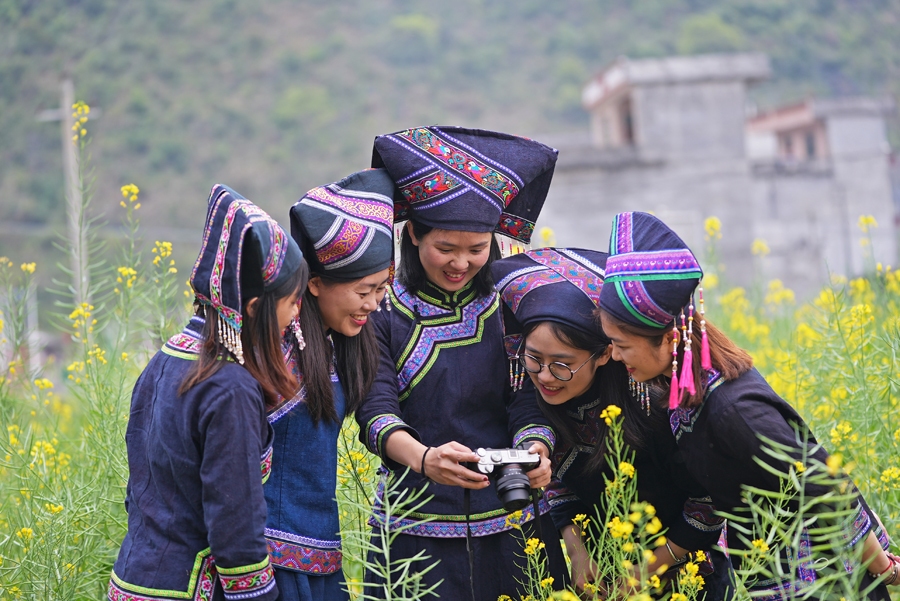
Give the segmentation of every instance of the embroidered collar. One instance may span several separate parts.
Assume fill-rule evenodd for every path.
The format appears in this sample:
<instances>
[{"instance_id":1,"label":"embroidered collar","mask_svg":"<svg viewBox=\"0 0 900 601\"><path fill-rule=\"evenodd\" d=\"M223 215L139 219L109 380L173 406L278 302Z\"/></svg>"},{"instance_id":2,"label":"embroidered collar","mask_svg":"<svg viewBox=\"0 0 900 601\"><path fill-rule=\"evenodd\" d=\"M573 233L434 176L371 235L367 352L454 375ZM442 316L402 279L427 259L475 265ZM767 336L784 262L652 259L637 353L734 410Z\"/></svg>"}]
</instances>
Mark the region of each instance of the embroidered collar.
<instances>
[{"instance_id":1,"label":"embroidered collar","mask_svg":"<svg viewBox=\"0 0 900 601\"><path fill-rule=\"evenodd\" d=\"M169 355L190 360L195 360L199 357L200 349L202 345L202 330L205 324L205 318L194 315L181 333L173 335L163 346L162 351Z\"/></svg>"},{"instance_id":2,"label":"embroidered collar","mask_svg":"<svg viewBox=\"0 0 900 601\"><path fill-rule=\"evenodd\" d=\"M699 406L692 408L687 408L679 407L673 410L669 410L669 419L671 428L677 442L684 433L691 433L695 423L699 417L711 393L723 383L725 382L725 378L717 370L713 369L706 372L706 383L704 396L703 400Z\"/></svg>"},{"instance_id":3,"label":"embroidered collar","mask_svg":"<svg viewBox=\"0 0 900 601\"><path fill-rule=\"evenodd\" d=\"M450 311L461 305L468 303L476 296L477 292L474 285L474 281L469 281L464 287L457 291L451 293L427 281L423 287L417 292L416 296L421 299L429 303Z\"/></svg>"},{"instance_id":4,"label":"embroidered collar","mask_svg":"<svg viewBox=\"0 0 900 601\"><path fill-rule=\"evenodd\" d=\"M595 408L602 403L602 399L598 396L598 390L600 382L599 377L595 379L591 386L586 392L579 396L566 402L565 406L566 414L573 419L582 422L585 418L585 413Z\"/></svg>"}]
</instances>

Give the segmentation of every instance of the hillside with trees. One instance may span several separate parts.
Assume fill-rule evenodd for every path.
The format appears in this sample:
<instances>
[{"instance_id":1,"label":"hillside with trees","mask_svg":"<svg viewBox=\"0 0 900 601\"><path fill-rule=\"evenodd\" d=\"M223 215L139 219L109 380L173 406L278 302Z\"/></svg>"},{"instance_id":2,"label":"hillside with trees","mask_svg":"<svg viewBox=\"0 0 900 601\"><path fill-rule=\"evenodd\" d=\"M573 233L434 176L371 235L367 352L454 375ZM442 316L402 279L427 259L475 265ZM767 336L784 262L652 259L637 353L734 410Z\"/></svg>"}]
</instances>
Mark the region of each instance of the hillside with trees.
<instances>
[{"instance_id":1,"label":"hillside with trees","mask_svg":"<svg viewBox=\"0 0 900 601\"><path fill-rule=\"evenodd\" d=\"M38 111L58 106L60 74L70 73L76 82L76 98L102 110L101 119L89 122L97 186L96 211L117 206L120 186L133 182L141 187L145 224L196 231L202 222L206 194L212 182L226 182L281 218L303 191L368 165L373 136L416 124L461 124L528 135L585 130L588 120L580 105L580 90L591 76L617 56L643 57L733 51L762 51L772 58L773 79L753 90L755 101L762 107L810 96L900 93L899 1L893 0L677 0L459 1L451 3L413 0L272 1L263 3L225 0L131 2L120 0L0 0L0 215L4 234L1 255L20 232L32 232L28 244L65 224L59 126L34 120Z\"/></svg>"}]
</instances>

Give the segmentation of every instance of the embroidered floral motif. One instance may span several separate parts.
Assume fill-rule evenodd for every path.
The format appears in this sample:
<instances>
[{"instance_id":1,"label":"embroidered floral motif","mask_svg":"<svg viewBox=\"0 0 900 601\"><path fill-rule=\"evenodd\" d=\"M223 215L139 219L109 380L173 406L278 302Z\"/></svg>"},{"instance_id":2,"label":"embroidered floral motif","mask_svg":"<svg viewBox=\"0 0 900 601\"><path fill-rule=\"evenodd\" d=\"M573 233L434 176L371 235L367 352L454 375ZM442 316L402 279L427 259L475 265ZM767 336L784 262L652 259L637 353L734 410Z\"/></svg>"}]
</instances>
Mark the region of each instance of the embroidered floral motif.
<instances>
[{"instance_id":1,"label":"embroidered floral motif","mask_svg":"<svg viewBox=\"0 0 900 601\"><path fill-rule=\"evenodd\" d=\"M505 213L502 213L498 224L495 230L496 232L514 239L519 240L527 244L529 243L533 234L535 223L526 219Z\"/></svg>"},{"instance_id":2,"label":"embroidered floral motif","mask_svg":"<svg viewBox=\"0 0 900 601\"><path fill-rule=\"evenodd\" d=\"M463 149L463 145L444 134L442 138L432 131L424 128L418 128L397 133L393 137L425 153L423 157L437 166L450 169L453 173L464 176L470 182L500 200L501 210L519 193L519 186L510 175L505 174L490 166L486 158L472 151Z\"/></svg>"},{"instance_id":3,"label":"embroidered floral motif","mask_svg":"<svg viewBox=\"0 0 900 601\"><path fill-rule=\"evenodd\" d=\"M267 528L266 532L268 551L273 565L309 574L321 575L334 573L340 569L342 561L342 554L340 541L322 541Z\"/></svg>"},{"instance_id":4,"label":"embroidered floral motif","mask_svg":"<svg viewBox=\"0 0 900 601\"><path fill-rule=\"evenodd\" d=\"M675 317L664 310L655 302L646 290L643 282L638 280L628 280L610 282L614 287L620 299L629 312L642 322L651 326L661 327L669 325Z\"/></svg>"},{"instance_id":5,"label":"embroidered floral motif","mask_svg":"<svg viewBox=\"0 0 900 601\"><path fill-rule=\"evenodd\" d=\"M235 568L218 568L220 580L222 584L225 596L230 601L235 601L257 597L270 591L275 587L275 577L273 568L267 556L264 561L257 564Z\"/></svg>"},{"instance_id":6,"label":"embroidered floral motif","mask_svg":"<svg viewBox=\"0 0 900 601\"><path fill-rule=\"evenodd\" d=\"M567 256L555 250L544 249L536 251L531 251L528 256L538 263L548 268L571 283L588 297L594 305L598 305L600 292L603 280L598 278L598 272L602 277L605 271L600 269L589 261L572 251L567 252ZM587 269L575 259L591 265L598 271L594 272Z\"/></svg>"},{"instance_id":7,"label":"embroidered floral motif","mask_svg":"<svg viewBox=\"0 0 900 601\"><path fill-rule=\"evenodd\" d=\"M462 182L451 174L439 170L430 173L422 177L400 187L400 190L407 202L411 204L430 201L444 194L460 187Z\"/></svg>"},{"instance_id":8,"label":"embroidered floral motif","mask_svg":"<svg viewBox=\"0 0 900 601\"><path fill-rule=\"evenodd\" d=\"M261 470L262 482L265 483L268 479L271 473L272 467L273 447L270 446L264 453L262 457L261 464Z\"/></svg>"}]
</instances>

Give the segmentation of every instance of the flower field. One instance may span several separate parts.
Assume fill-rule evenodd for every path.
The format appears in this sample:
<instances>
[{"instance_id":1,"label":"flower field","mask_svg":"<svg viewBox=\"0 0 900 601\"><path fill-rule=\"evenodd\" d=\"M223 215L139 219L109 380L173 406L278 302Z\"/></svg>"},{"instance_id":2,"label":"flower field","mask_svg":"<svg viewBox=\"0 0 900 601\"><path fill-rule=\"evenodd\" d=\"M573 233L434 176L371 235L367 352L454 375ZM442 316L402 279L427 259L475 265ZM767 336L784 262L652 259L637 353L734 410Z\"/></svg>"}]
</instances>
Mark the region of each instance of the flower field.
<instances>
[{"instance_id":1,"label":"flower field","mask_svg":"<svg viewBox=\"0 0 900 601\"><path fill-rule=\"evenodd\" d=\"M174 268L172 244L141 239L139 189L134 184L122 188L121 219L127 234L115 247L105 246L93 235L98 224L85 216L82 220L89 260L81 281L90 282L79 299L65 283L55 283L57 307L47 309L51 321L69 339L62 356L45 358L32 352L35 337L28 312L42 268L25 257L0 257L0 571L0 600L103 599L112 564L126 528L124 501L127 469L124 439L132 384L153 352L185 322L190 307L183 276ZM837 278L811 302L797 305L787 282L758 282L759 291L723 287L728 274L710 267L706 283L710 318L753 355L755 363L780 394L800 411L835 458L829 469L849 472L894 539L900 536L900 273L873 260L866 276L850 280ZM606 486L613 500L603 516L579 516L583 526L594 520L607 576L631 578L632 599L645 599L660 586L659 577L632 570L664 540L652 506L633 504L635 471L621 447L619 435L615 460L618 477ZM348 420L341 441L338 499L341 505L345 543L345 569L352 591L359 594L367 540L368 501L375 484L376 460L358 442L354 423ZM533 577L528 586L532 599L550 598L551 584L539 560L539 542L533 539L522 543ZM680 600L694 599L702 586L694 561L687 563L670 598ZM716 266L715 242L722 234L716 219L709 219L705 265ZM754 544L759 558L779 542L762 534ZM396 598L420 598L412 581L399 586ZM80 127L73 139L84 157L88 132ZM861 241L876 223L865 217L860 219ZM768 247L760 240L751 251L763 257ZM557 592L552 598L575 599L571 592ZM86 190L84 216L89 215L90 190Z\"/></svg>"}]
</instances>

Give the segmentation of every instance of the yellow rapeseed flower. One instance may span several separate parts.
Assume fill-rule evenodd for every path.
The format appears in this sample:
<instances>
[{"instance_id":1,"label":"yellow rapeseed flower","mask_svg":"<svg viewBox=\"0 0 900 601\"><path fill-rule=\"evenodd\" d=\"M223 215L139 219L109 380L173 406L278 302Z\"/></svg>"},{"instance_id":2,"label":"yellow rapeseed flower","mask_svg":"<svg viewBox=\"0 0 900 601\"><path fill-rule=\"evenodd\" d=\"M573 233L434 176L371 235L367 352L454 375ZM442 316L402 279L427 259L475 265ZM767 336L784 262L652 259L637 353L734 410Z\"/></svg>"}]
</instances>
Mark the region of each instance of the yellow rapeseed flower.
<instances>
[{"instance_id":1,"label":"yellow rapeseed flower","mask_svg":"<svg viewBox=\"0 0 900 601\"><path fill-rule=\"evenodd\" d=\"M607 526L613 538L618 538L630 535L634 528L634 525L628 521L623 521L617 516L607 524Z\"/></svg>"},{"instance_id":2,"label":"yellow rapeseed flower","mask_svg":"<svg viewBox=\"0 0 900 601\"><path fill-rule=\"evenodd\" d=\"M540 583L542 588L547 588L553 585L554 579L553 577L548 577L544 579L542 579Z\"/></svg>"},{"instance_id":3,"label":"yellow rapeseed flower","mask_svg":"<svg viewBox=\"0 0 900 601\"><path fill-rule=\"evenodd\" d=\"M752 254L760 256L765 256L769 254L770 250L766 242L762 238L757 238L752 242L751 250Z\"/></svg>"},{"instance_id":4,"label":"yellow rapeseed flower","mask_svg":"<svg viewBox=\"0 0 900 601\"><path fill-rule=\"evenodd\" d=\"M33 528L23 527L16 532L16 535L23 540L28 541L33 538Z\"/></svg>"},{"instance_id":5,"label":"yellow rapeseed flower","mask_svg":"<svg viewBox=\"0 0 900 601\"><path fill-rule=\"evenodd\" d=\"M796 470L798 474L803 473L806 469L802 462L796 461L793 465Z\"/></svg>"},{"instance_id":6,"label":"yellow rapeseed flower","mask_svg":"<svg viewBox=\"0 0 900 601\"><path fill-rule=\"evenodd\" d=\"M704 227L706 234L706 240L721 239L721 222L716 216L711 216L706 219L704 223Z\"/></svg>"},{"instance_id":7,"label":"yellow rapeseed flower","mask_svg":"<svg viewBox=\"0 0 900 601\"><path fill-rule=\"evenodd\" d=\"M531 538L526 541L526 544L524 550L527 555L535 555L538 550L545 548L545 543L541 542L536 538Z\"/></svg>"},{"instance_id":8,"label":"yellow rapeseed flower","mask_svg":"<svg viewBox=\"0 0 900 601\"><path fill-rule=\"evenodd\" d=\"M662 523L658 518L654 516L651 520L645 527L645 529L649 534L654 535L658 533L662 528Z\"/></svg>"},{"instance_id":9,"label":"yellow rapeseed flower","mask_svg":"<svg viewBox=\"0 0 900 601\"><path fill-rule=\"evenodd\" d=\"M22 271L32 275L35 271L36 267L36 263L32 262L33 263L24 263L20 266Z\"/></svg>"},{"instance_id":10,"label":"yellow rapeseed flower","mask_svg":"<svg viewBox=\"0 0 900 601\"><path fill-rule=\"evenodd\" d=\"M600 413L600 418L604 419L606 425L611 425L613 420L621 414L621 410L618 406L614 405L609 405Z\"/></svg>"},{"instance_id":11,"label":"yellow rapeseed flower","mask_svg":"<svg viewBox=\"0 0 900 601\"><path fill-rule=\"evenodd\" d=\"M869 233L870 228L878 227L878 224L874 216L870 215L860 215L858 222L858 226L860 230L864 233Z\"/></svg>"},{"instance_id":12,"label":"yellow rapeseed flower","mask_svg":"<svg viewBox=\"0 0 900 601\"><path fill-rule=\"evenodd\" d=\"M619 471L625 476L629 478L633 478L636 471L633 465L627 462L622 461L619 465Z\"/></svg>"},{"instance_id":13,"label":"yellow rapeseed flower","mask_svg":"<svg viewBox=\"0 0 900 601\"><path fill-rule=\"evenodd\" d=\"M758 550L761 555L765 555L765 553L769 550L769 546L763 539L757 539L752 541L753 547Z\"/></svg>"}]
</instances>

